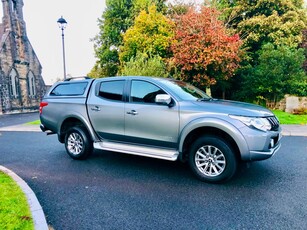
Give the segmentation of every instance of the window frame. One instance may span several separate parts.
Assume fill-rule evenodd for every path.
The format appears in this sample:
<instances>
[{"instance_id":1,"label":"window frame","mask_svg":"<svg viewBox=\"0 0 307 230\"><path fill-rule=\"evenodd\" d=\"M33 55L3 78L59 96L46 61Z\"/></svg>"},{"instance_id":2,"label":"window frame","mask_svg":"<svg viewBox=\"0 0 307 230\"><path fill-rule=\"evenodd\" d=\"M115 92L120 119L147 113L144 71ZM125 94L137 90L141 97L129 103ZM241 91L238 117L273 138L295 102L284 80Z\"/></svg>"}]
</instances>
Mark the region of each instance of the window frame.
<instances>
[{"instance_id":1,"label":"window frame","mask_svg":"<svg viewBox=\"0 0 307 230\"><path fill-rule=\"evenodd\" d=\"M79 97L84 95L88 86L89 82L65 82L61 83L57 85L50 91L49 95L51 96L58 97L62 97L60 96L65 97L70 96L75 97ZM84 84L83 88L83 92L71 94L65 93L67 94L58 94L53 92L58 88L58 87L74 85L78 85L79 84Z\"/></svg>"},{"instance_id":2,"label":"window frame","mask_svg":"<svg viewBox=\"0 0 307 230\"><path fill-rule=\"evenodd\" d=\"M12 68L9 74L9 92L10 98L16 99L19 98L20 94L19 88L19 80L18 73L15 68Z\"/></svg>"},{"instance_id":3,"label":"window frame","mask_svg":"<svg viewBox=\"0 0 307 230\"><path fill-rule=\"evenodd\" d=\"M125 102L125 95L126 89L125 91L126 85L126 80L124 79L116 79L118 80L113 80L101 81L98 85L97 83L97 87L96 96L101 99L114 102ZM110 83L114 83L117 82L121 82L123 83L121 99L120 100L114 99L112 99L105 97L101 95L100 94L101 90L101 86L104 84Z\"/></svg>"},{"instance_id":4,"label":"window frame","mask_svg":"<svg viewBox=\"0 0 307 230\"><path fill-rule=\"evenodd\" d=\"M31 98L35 98L36 96L36 80L35 76L32 71L29 71L27 75L27 80L28 92L28 96Z\"/></svg>"},{"instance_id":5,"label":"window frame","mask_svg":"<svg viewBox=\"0 0 307 230\"><path fill-rule=\"evenodd\" d=\"M134 82L143 82L149 84L150 84L156 87L164 92L164 94L170 95L171 99L172 97L172 96L160 86L156 84L153 82L148 81L143 79L131 79L130 83L129 92L128 90L129 100L128 98L129 103L141 104L146 105L155 105L164 106L160 104L158 104L155 102L136 101L133 101L132 91L133 83ZM157 95L161 93L156 94Z\"/></svg>"}]
</instances>

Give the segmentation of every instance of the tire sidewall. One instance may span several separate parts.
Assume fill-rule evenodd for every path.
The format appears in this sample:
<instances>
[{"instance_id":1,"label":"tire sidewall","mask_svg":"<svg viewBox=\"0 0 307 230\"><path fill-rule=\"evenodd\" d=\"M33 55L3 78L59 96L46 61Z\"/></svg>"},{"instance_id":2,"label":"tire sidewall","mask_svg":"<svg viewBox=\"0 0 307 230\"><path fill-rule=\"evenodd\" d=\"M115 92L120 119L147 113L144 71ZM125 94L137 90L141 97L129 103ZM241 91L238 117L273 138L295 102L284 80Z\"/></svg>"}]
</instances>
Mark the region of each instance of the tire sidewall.
<instances>
[{"instance_id":1,"label":"tire sidewall","mask_svg":"<svg viewBox=\"0 0 307 230\"><path fill-rule=\"evenodd\" d=\"M83 130L85 129L81 127L71 127L67 132L65 136L65 145L66 151L71 158L81 160L87 158L91 153L93 148L88 134L87 131ZM72 134L75 133L79 135L82 139L83 143L83 147L81 152L78 154L73 154L68 148L68 139L71 134Z\"/></svg>"},{"instance_id":2,"label":"tire sidewall","mask_svg":"<svg viewBox=\"0 0 307 230\"><path fill-rule=\"evenodd\" d=\"M237 167L237 160L233 151L229 144L221 138L213 136L203 136L196 140L191 146L189 156L189 164L192 171L196 177L202 181L213 183L220 183L229 180L235 174ZM219 149L224 155L226 161L226 165L224 170L220 175L211 177L206 175L199 171L199 170L196 165L195 160L195 155L199 148L206 145L210 145L215 147Z\"/></svg>"}]
</instances>

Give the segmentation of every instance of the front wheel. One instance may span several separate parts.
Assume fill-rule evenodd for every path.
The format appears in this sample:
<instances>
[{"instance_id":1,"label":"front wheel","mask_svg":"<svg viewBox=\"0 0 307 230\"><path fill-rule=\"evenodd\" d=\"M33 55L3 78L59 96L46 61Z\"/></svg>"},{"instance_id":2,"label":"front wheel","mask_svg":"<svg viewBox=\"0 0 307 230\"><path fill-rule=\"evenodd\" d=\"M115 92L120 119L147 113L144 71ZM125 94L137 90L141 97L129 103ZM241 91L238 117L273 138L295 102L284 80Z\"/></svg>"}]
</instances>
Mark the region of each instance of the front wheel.
<instances>
[{"instance_id":1,"label":"front wheel","mask_svg":"<svg viewBox=\"0 0 307 230\"><path fill-rule=\"evenodd\" d=\"M66 150L70 157L74 159L79 159L79 160L87 158L92 152L93 151L93 147L92 142L85 128L77 126L73 127L68 130L65 136L65 146Z\"/></svg>"},{"instance_id":2,"label":"front wheel","mask_svg":"<svg viewBox=\"0 0 307 230\"><path fill-rule=\"evenodd\" d=\"M223 182L228 180L235 174L237 167L237 160L233 151L230 145L222 139L214 136L203 136L196 140L192 145L190 149L189 160L189 164L191 169L198 179L206 182L217 183Z\"/></svg>"}]
</instances>

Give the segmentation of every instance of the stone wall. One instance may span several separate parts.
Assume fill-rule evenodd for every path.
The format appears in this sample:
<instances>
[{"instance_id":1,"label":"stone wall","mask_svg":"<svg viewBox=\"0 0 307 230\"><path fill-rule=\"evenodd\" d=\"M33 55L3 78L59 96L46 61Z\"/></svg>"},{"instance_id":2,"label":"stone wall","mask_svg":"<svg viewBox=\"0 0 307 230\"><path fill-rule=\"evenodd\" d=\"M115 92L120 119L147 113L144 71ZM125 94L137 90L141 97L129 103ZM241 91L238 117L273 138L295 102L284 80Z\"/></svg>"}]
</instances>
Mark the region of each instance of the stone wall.
<instances>
[{"instance_id":1,"label":"stone wall","mask_svg":"<svg viewBox=\"0 0 307 230\"><path fill-rule=\"evenodd\" d=\"M283 111L290 113L292 113L296 110L301 109L306 109L307 111L307 97L299 97L290 95L286 95L285 98L280 101L279 104L278 108Z\"/></svg>"}]
</instances>

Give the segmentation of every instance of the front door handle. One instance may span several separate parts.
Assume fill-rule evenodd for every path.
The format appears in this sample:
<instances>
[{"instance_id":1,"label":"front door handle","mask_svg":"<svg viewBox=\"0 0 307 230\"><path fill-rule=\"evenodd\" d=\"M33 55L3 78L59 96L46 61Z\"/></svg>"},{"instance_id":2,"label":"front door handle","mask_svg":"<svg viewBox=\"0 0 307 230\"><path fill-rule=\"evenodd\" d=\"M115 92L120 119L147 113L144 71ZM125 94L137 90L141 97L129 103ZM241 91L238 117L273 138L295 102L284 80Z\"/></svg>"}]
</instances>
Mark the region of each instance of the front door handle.
<instances>
[{"instance_id":1,"label":"front door handle","mask_svg":"<svg viewBox=\"0 0 307 230\"><path fill-rule=\"evenodd\" d=\"M139 113L134 110L129 111L131 112L127 112L127 114L132 115L139 115L137 114Z\"/></svg>"},{"instance_id":2,"label":"front door handle","mask_svg":"<svg viewBox=\"0 0 307 230\"><path fill-rule=\"evenodd\" d=\"M99 106L94 106L96 107L92 107L91 110L94 111L100 111L101 110Z\"/></svg>"}]
</instances>

